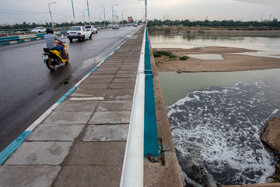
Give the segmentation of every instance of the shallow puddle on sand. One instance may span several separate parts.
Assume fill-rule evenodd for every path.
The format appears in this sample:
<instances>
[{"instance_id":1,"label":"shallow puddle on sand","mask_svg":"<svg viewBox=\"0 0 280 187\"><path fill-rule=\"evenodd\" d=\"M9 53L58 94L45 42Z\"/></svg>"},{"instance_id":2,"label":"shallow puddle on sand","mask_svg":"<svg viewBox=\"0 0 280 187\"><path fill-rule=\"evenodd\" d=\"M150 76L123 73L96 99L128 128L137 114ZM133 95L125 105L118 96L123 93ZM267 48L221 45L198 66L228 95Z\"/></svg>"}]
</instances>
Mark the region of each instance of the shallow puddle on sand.
<instances>
[{"instance_id":1,"label":"shallow puddle on sand","mask_svg":"<svg viewBox=\"0 0 280 187\"><path fill-rule=\"evenodd\" d=\"M192 58L194 58L204 60L223 60L223 57L219 54L188 54L190 55L185 55Z\"/></svg>"}]
</instances>

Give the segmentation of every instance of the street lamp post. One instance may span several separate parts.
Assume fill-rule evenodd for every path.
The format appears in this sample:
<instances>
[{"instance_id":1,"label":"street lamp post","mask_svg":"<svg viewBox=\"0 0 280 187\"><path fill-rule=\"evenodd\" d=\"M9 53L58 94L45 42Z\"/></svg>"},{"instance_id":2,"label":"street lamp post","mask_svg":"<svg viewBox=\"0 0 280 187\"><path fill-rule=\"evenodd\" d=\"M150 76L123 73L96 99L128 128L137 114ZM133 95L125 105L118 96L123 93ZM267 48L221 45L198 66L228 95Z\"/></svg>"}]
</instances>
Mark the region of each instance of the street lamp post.
<instances>
[{"instance_id":1,"label":"street lamp post","mask_svg":"<svg viewBox=\"0 0 280 187\"><path fill-rule=\"evenodd\" d=\"M52 15L50 7L50 4L55 4L57 2L50 2L52 3L48 3L48 6L51 19L52 27L54 31L54 27Z\"/></svg>"},{"instance_id":2,"label":"street lamp post","mask_svg":"<svg viewBox=\"0 0 280 187\"><path fill-rule=\"evenodd\" d=\"M99 6L103 8L104 12L104 27L105 25L105 19L106 21L105 12L105 7L103 6Z\"/></svg>"},{"instance_id":3,"label":"street lamp post","mask_svg":"<svg viewBox=\"0 0 280 187\"><path fill-rule=\"evenodd\" d=\"M87 1L87 7L88 13L89 25L90 23L90 16L89 5L88 0Z\"/></svg>"},{"instance_id":4,"label":"street lamp post","mask_svg":"<svg viewBox=\"0 0 280 187\"><path fill-rule=\"evenodd\" d=\"M147 26L147 0L145 0L145 20Z\"/></svg>"},{"instance_id":5,"label":"street lamp post","mask_svg":"<svg viewBox=\"0 0 280 187\"><path fill-rule=\"evenodd\" d=\"M127 10L122 10L122 26L123 24L123 12Z\"/></svg>"},{"instance_id":6,"label":"street lamp post","mask_svg":"<svg viewBox=\"0 0 280 187\"><path fill-rule=\"evenodd\" d=\"M118 4L114 4L116 5L112 5L112 17L114 23L114 12L113 8L114 6L118 6Z\"/></svg>"},{"instance_id":7,"label":"street lamp post","mask_svg":"<svg viewBox=\"0 0 280 187\"><path fill-rule=\"evenodd\" d=\"M88 9L84 9L83 12L84 24L85 24L85 13L84 12L87 11L88 11Z\"/></svg>"},{"instance_id":8,"label":"street lamp post","mask_svg":"<svg viewBox=\"0 0 280 187\"><path fill-rule=\"evenodd\" d=\"M117 10L114 10L114 18L117 23L118 20L119 19Z\"/></svg>"},{"instance_id":9,"label":"street lamp post","mask_svg":"<svg viewBox=\"0 0 280 187\"><path fill-rule=\"evenodd\" d=\"M72 9L74 21L74 25L75 23L75 18L74 7L73 0L71 0L72 4Z\"/></svg>"},{"instance_id":10,"label":"street lamp post","mask_svg":"<svg viewBox=\"0 0 280 187\"><path fill-rule=\"evenodd\" d=\"M147 0L145 0L145 22L147 25ZM140 1L142 0L137 0Z\"/></svg>"}]
</instances>

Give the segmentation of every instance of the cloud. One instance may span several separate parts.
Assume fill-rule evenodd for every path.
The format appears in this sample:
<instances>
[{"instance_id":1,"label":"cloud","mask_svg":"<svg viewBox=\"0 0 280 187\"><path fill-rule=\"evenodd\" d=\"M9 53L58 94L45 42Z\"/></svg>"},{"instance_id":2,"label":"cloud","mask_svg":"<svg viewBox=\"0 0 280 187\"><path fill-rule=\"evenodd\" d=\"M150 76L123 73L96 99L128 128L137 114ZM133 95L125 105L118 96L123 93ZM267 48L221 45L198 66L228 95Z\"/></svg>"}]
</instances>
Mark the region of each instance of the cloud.
<instances>
[{"instance_id":1,"label":"cloud","mask_svg":"<svg viewBox=\"0 0 280 187\"><path fill-rule=\"evenodd\" d=\"M259 4L263 5L272 6L280 6L280 1L278 0L236 0L234 1L239 1L249 3Z\"/></svg>"},{"instance_id":2,"label":"cloud","mask_svg":"<svg viewBox=\"0 0 280 187\"><path fill-rule=\"evenodd\" d=\"M264 19L275 18L280 19L280 13L279 8L280 4L280 0L148 0L148 19L179 19L202 20L208 19L211 20L217 19L218 20L230 19L239 20L260 20L262 16ZM56 4L51 4L51 9L54 22L73 21L71 0L6 0L1 0L0 15L0 24L5 23L21 23L25 21L28 23L32 22L41 23L50 22L50 17L48 7L48 3L52 1L56 1ZM134 0L88 0L90 9L90 14L91 20L95 21L104 20L104 15L103 8L99 7L104 5L105 9L106 19L112 19L112 5L117 4L114 8L115 13L121 20L122 17L132 16L136 20L142 19L144 16L144 1ZM86 8L86 0L73 0L74 4L75 14L76 21L84 21L83 13ZM88 19L86 14L86 20Z\"/></svg>"}]
</instances>

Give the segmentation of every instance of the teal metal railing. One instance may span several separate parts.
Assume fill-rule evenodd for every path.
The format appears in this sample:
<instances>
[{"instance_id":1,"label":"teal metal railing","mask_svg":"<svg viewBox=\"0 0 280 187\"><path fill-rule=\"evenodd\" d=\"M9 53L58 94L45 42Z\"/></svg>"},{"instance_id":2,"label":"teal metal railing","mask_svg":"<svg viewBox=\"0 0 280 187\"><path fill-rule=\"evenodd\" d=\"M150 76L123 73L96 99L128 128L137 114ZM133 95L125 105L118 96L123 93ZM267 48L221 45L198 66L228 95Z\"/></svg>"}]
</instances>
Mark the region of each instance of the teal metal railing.
<instances>
[{"instance_id":1,"label":"teal metal railing","mask_svg":"<svg viewBox=\"0 0 280 187\"><path fill-rule=\"evenodd\" d=\"M153 78L153 74L151 69L150 52L150 48L149 44L147 28L146 27L145 33L146 31L145 52L145 102L144 123L144 156L151 155L157 157L159 156L158 135L157 130L156 113L155 106L154 93Z\"/></svg>"}]
</instances>

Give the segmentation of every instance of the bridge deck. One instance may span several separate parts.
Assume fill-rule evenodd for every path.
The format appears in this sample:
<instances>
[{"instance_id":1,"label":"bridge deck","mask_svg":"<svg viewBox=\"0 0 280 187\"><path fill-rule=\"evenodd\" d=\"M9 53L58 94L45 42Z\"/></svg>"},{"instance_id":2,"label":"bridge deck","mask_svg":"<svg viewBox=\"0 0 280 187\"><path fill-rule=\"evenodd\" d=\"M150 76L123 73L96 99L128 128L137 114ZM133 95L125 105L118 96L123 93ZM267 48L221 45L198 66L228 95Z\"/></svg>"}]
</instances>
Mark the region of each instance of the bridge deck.
<instances>
[{"instance_id":1,"label":"bridge deck","mask_svg":"<svg viewBox=\"0 0 280 187\"><path fill-rule=\"evenodd\" d=\"M24 141L21 145L0 167L0 186L112 186L119 186L124 156L134 90L143 36L143 28L141 28L120 48L97 69L77 87L77 89L50 113L31 133ZM164 146L165 156L165 165L158 163L155 164L145 160L145 186L180 186L182 185L176 156L166 114L157 74L154 75L155 95L159 133L159 137ZM153 62L153 71L157 71L156 70Z\"/></svg>"}]
</instances>

